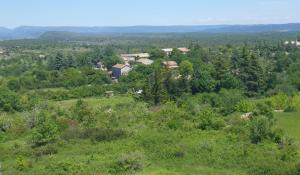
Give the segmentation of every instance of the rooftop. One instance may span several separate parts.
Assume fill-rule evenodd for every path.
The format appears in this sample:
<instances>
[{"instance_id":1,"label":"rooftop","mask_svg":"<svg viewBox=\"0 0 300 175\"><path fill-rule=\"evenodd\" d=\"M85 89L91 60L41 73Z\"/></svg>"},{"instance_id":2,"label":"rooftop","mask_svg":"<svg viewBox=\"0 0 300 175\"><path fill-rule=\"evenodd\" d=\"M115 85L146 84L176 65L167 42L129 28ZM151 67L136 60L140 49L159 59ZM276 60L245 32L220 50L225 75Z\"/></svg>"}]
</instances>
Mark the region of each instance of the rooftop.
<instances>
[{"instance_id":1,"label":"rooftop","mask_svg":"<svg viewBox=\"0 0 300 175\"><path fill-rule=\"evenodd\" d=\"M150 54L148 53L137 53L133 54L121 54L121 57L136 57L145 58L150 57Z\"/></svg>"},{"instance_id":2,"label":"rooftop","mask_svg":"<svg viewBox=\"0 0 300 175\"><path fill-rule=\"evenodd\" d=\"M150 59L144 58L142 58L136 61L145 65L149 65L153 64L154 61Z\"/></svg>"},{"instance_id":3,"label":"rooftop","mask_svg":"<svg viewBox=\"0 0 300 175\"><path fill-rule=\"evenodd\" d=\"M112 67L115 68L121 69L127 66L128 65L122 64L117 64Z\"/></svg>"}]
</instances>

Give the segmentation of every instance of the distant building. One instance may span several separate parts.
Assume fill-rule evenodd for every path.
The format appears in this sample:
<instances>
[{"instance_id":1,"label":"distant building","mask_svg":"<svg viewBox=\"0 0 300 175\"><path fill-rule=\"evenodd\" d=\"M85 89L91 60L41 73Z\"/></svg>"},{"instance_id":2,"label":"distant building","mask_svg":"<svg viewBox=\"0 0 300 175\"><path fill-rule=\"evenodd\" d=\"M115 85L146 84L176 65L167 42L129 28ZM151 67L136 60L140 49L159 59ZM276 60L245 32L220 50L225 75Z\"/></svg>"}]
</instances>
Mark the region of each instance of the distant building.
<instances>
[{"instance_id":1,"label":"distant building","mask_svg":"<svg viewBox=\"0 0 300 175\"><path fill-rule=\"evenodd\" d=\"M102 62L98 62L96 65L97 69L99 69L103 71L107 71L107 69L103 63Z\"/></svg>"},{"instance_id":2,"label":"distant building","mask_svg":"<svg viewBox=\"0 0 300 175\"><path fill-rule=\"evenodd\" d=\"M136 61L137 62L145 65L149 65L153 64L154 61L150 59L144 58L142 58Z\"/></svg>"},{"instance_id":3,"label":"distant building","mask_svg":"<svg viewBox=\"0 0 300 175\"><path fill-rule=\"evenodd\" d=\"M171 52L172 53L174 49L172 48L166 48L162 49L162 50L165 54L169 56L170 54L171 56ZM187 54L190 50L189 49L185 47L178 48L178 50L183 54Z\"/></svg>"},{"instance_id":4,"label":"distant building","mask_svg":"<svg viewBox=\"0 0 300 175\"><path fill-rule=\"evenodd\" d=\"M169 54L170 56L173 51L173 48L165 48L161 50L165 53L165 54L169 56Z\"/></svg>"},{"instance_id":5,"label":"distant building","mask_svg":"<svg viewBox=\"0 0 300 175\"><path fill-rule=\"evenodd\" d=\"M166 68L170 69L174 69L178 68L178 66L176 62L174 61L164 61L163 63Z\"/></svg>"},{"instance_id":6,"label":"distant building","mask_svg":"<svg viewBox=\"0 0 300 175\"><path fill-rule=\"evenodd\" d=\"M123 64L117 64L113 66L112 69L112 76L115 78L119 78L124 75L128 75L128 73L129 73L131 69L130 66Z\"/></svg>"},{"instance_id":7,"label":"distant building","mask_svg":"<svg viewBox=\"0 0 300 175\"><path fill-rule=\"evenodd\" d=\"M296 40L297 41L285 41L284 44L286 45L290 45L288 44L293 45L300 46L300 41Z\"/></svg>"},{"instance_id":8,"label":"distant building","mask_svg":"<svg viewBox=\"0 0 300 175\"><path fill-rule=\"evenodd\" d=\"M122 54L121 56L122 60L126 63L128 63L132 61L136 61L138 59L148 59L150 58L150 54L148 53L137 53L135 54Z\"/></svg>"},{"instance_id":9,"label":"distant building","mask_svg":"<svg viewBox=\"0 0 300 175\"><path fill-rule=\"evenodd\" d=\"M39 58L43 59L47 57L46 56L42 54L41 55L40 53Z\"/></svg>"},{"instance_id":10,"label":"distant building","mask_svg":"<svg viewBox=\"0 0 300 175\"><path fill-rule=\"evenodd\" d=\"M0 50L0 54L4 54L5 52L1 47Z\"/></svg>"},{"instance_id":11,"label":"distant building","mask_svg":"<svg viewBox=\"0 0 300 175\"><path fill-rule=\"evenodd\" d=\"M183 53L183 54L187 54L190 50L188 48L182 47L184 48L179 48L177 49Z\"/></svg>"}]
</instances>

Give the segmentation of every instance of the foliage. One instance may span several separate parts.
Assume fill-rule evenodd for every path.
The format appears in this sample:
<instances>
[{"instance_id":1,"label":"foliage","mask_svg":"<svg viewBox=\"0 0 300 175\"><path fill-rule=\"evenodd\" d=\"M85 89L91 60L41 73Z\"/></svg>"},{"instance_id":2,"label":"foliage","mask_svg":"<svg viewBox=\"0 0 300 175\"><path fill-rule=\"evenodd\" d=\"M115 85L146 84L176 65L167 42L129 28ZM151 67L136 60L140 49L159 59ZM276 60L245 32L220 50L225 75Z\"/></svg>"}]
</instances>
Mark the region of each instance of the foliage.
<instances>
[{"instance_id":1,"label":"foliage","mask_svg":"<svg viewBox=\"0 0 300 175\"><path fill-rule=\"evenodd\" d=\"M242 113L253 112L255 109L255 104L252 102L248 100L243 100L241 101L237 104L236 109L238 112L244 112Z\"/></svg>"},{"instance_id":2,"label":"foliage","mask_svg":"<svg viewBox=\"0 0 300 175\"><path fill-rule=\"evenodd\" d=\"M81 100L78 100L72 110L72 114L74 119L78 120L84 127L92 127L95 123L95 115L93 111L88 105L88 103L80 99Z\"/></svg>"},{"instance_id":3,"label":"foliage","mask_svg":"<svg viewBox=\"0 0 300 175\"><path fill-rule=\"evenodd\" d=\"M143 170L144 166L144 157L142 153L136 151L128 154L124 154L119 157L115 163L115 164L113 167L114 171L119 172L126 172L133 173L138 172Z\"/></svg>"},{"instance_id":4,"label":"foliage","mask_svg":"<svg viewBox=\"0 0 300 175\"><path fill-rule=\"evenodd\" d=\"M32 129L31 136L31 142L36 146L42 146L55 141L58 137L59 131L59 129L56 123L55 122L47 112L41 112L38 116L36 126Z\"/></svg>"},{"instance_id":5,"label":"foliage","mask_svg":"<svg viewBox=\"0 0 300 175\"><path fill-rule=\"evenodd\" d=\"M214 130L218 130L224 127L225 125L225 121L219 116L210 109L205 109L205 110L201 112L199 117L200 119L200 121L198 127L199 128L203 130L208 130L212 129Z\"/></svg>"},{"instance_id":6,"label":"foliage","mask_svg":"<svg viewBox=\"0 0 300 175\"><path fill-rule=\"evenodd\" d=\"M20 97L15 93L11 91L6 88L0 87L0 110L3 111L10 112L17 111L21 111L22 109L22 107L20 101Z\"/></svg>"}]
</instances>

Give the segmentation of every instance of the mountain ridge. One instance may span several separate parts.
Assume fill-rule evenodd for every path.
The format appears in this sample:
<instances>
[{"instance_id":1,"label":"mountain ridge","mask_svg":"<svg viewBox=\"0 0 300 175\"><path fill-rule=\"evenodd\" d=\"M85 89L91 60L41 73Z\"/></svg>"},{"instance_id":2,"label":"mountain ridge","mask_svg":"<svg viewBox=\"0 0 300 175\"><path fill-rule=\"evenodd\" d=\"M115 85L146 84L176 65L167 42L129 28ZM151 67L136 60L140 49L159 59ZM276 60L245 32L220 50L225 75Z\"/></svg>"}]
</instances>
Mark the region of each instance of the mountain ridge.
<instances>
[{"instance_id":1,"label":"mountain ridge","mask_svg":"<svg viewBox=\"0 0 300 175\"><path fill-rule=\"evenodd\" d=\"M279 32L300 31L300 23L289 23L285 24L262 24L240 25L182 25L160 26L141 25L131 26L115 26L95 27L73 26L22 26L11 29L3 27L0 27L0 39L3 40L16 39L37 38L41 36L47 32L71 32L76 33L95 34L118 33L182 33L199 32L222 33L246 33L269 32Z\"/></svg>"}]
</instances>

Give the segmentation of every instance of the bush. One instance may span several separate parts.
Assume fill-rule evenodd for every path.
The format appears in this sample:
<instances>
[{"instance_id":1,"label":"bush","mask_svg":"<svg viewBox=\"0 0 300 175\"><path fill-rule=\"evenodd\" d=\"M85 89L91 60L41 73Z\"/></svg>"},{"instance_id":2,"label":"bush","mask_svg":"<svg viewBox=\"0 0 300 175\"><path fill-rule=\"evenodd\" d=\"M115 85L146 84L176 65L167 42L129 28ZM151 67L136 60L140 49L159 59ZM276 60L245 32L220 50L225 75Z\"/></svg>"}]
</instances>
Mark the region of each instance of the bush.
<instances>
[{"instance_id":1,"label":"bush","mask_svg":"<svg viewBox=\"0 0 300 175\"><path fill-rule=\"evenodd\" d=\"M97 142L104 141L110 141L118 139L124 138L127 136L127 132L121 129L116 129L98 128L91 128L83 129L75 128L71 128L64 132L63 138L67 140L72 139L86 139L88 138L94 141L99 141Z\"/></svg>"},{"instance_id":2,"label":"bush","mask_svg":"<svg viewBox=\"0 0 300 175\"><path fill-rule=\"evenodd\" d=\"M256 107L254 111L253 115L256 116L262 115L267 117L271 119L274 116L272 106L268 101L264 102L258 102L256 105Z\"/></svg>"},{"instance_id":3,"label":"bush","mask_svg":"<svg viewBox=\"0 0 300 175\"><path fill-rule=\"evenodd\" d=\"M214 93L207 93L200 96L201 100L202 100L201 103L204 103L209 104L213 107L220 113L224 115L228 115L232 113L236 110L236 107L239 102L244 99L244 97L241 91L232 89L230 90L222 89L218 94Z\"/></svg>"},{"instance_id":4,"label":"bush","mask_svg":"<svg viewBox=\"0 0 300 175\"><path fill-rule=\"evenodd\" d=\"M291 105L296 109L300 109L300 93L299 93L295 95L292 99Z\"/></svg>"},{"instance_id":5,"label":"bush","mask_svg":"<svg viewBox=\"0 0 300 175\"><path fill-rule=\"evenodd\" d=\"M33 129L31 135L31 142L36 146L41 146L54 141L57 139L58 135L59 132L58 127L54 121L47 113L43 112L41 113L40 113L37 120L38 120L36 125Z\"/></svg>"},{"instance_id":6,"label":"bush","mask_svg":"<svg viewBox=\"0 0 300 175\"><path fill-rule=\"evenodd\" d=\"M284 110L289 106L290 100L288 96L282 93L281 93L277 95L276 95L272 97L271 96L271 101L272 107L276 110Z\"/></svg>"},{"instance_id":7,"label":"bush","mask_svg":"<svg viewBox=\"0 0 300 175\"><path fill-rule=\"evenodd\" d=\"M219 116L210 109L205 109L205 110L201 112L200 117L199 115L200 121L198 127L199 128L203 130L208 130L212 129L214 130L218 130L224 127L225 125L225 121Z\"/></svg>"},{"instance_id":8,"label":"bush","mask_svg":"<svg viewBox=\"0 0 300 175\"><path fill-rule=\"evenodd\" d=\"M252 118L249 125L250 133L250 139L252 143L256 144L261 142L266 139L269 139L277 143L279 143L281 139L282 135L281 131L279 130L274 130L273 127L274 123L273 119L268 118L264 116L257 116Z\"/></svg>"},{"instance_id":9,"label":"bush","mask_svg":"<svg viewBox=\"0 0 300 175\"><path fill-rule=\"evenodd\" d=\"M50 155L57 154L58 152L58 150L56 146L57 145L49 144L38 148L36 148L35 152L35 156L39 157L45 155Z\"/></svg>"},{"instance_id":10,"label":"bush","mask_svg":"<svg viewBox=\"0 0 300 175\"><path fill-rule=\"evenodd\" d=\"M32 166L32 165L31 161L27 161L29 160L22 158L24 157L18 157L16 160L16 169L20 171L22 171L26 169L27 168L33 167Z\"/></svg>"},{"instance_id":11,"label":"bush","mask_svg":"<svg viewBox=\"0 0 300 175\"><path fill-rule=\"evenodd\" d=\"M86 138L91 138L92 140L99 141L110 141L126 137L126 132L124 130L118 129L108 129L98 128L94 128L92 129L86 129L83 133L83 137Z\"/></svg>"},{"instance_id":12,"label":"bush","mask_svg":"<svg viewBox=\"0 0 300 175\"><path fill-rule=\"evenodd\" d=\"M239 112L247 113L248 112L253 112L255 109L255 104L252 102L248 100L243 100L239 102L236 106L236 110Z\"/></svg>"},{"instance_id":13,"label":"bush","mask_svg":"<svg viewBox=\"0 0 300 175\"><path fill-rule=\"evenodd\" d=\"M7 116L4 115L0 115L0 132L5 132L12 127L12 123L11 119Z\"/></svg>"},{"instance_id":14,"label":"bush","mask_svg":"<svg viewBox=\"0 0 300 175\"><path fill-rule=\"evenodd\" d=\"M125 154L120 156L114 164L113 166L113 170L117 172L124 172L133 173L138 172L143 170L144 166L144 157L142 153L138 152L132 152L134 153Z\"/></svg>"},{"instance_id":15,"label":"bush","mask_svg":"<svg viewBox=\"0 0 300 175\"><path fill-rule=\"evenodd\" d=\"M22 111L22 107L20 103L20 98L16 93L11 91L6 88L4 88L0 87L0 110L7 112L20 111Z\"/></svg>"},{"instance_id":16,"label":"bush","mask_svg":"<svg viewBox=\"0 0 300 175\"><path fill-rule=\"evenodd\" d=\"M78 100L72 110L73 114L73 118L80 122L85 127L92 127L95 123L95 119L93 110L88 106L88 103L80 99L81 100Z\"/></svg>"}]
</instances>

